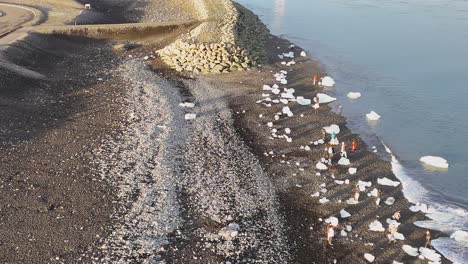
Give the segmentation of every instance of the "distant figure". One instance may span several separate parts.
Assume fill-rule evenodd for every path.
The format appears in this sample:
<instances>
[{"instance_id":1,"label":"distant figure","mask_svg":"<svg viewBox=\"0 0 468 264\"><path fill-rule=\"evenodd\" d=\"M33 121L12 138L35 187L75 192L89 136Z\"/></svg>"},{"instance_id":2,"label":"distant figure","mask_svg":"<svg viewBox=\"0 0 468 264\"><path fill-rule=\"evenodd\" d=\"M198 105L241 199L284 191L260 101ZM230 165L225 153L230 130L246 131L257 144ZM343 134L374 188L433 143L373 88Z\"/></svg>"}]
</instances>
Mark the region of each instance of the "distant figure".
<instances>
[{"instance_id":1,"label":"distant figure","mask_svg":"<svg viewBox=\"0 0 468 264\"><path fill-rule=\"evenodd\" d=\"M358 185L357 184L354 190L354 197L353 197L356 202L360 201L359 200L360 193L360 189Z\"/></svg>"},{"instance_id":2,"label":"distant figure","mask_svg":"<svg viewBox=\"0 0 468 264\"><path fill-rule=\"evenodd\" d=\"M375 202L377 207L381 206L380 205L381 198L382 194L381 190L378 190L377 193L376 200Z\"/></svg>"},{"instance_id":3,"label":"distant figure","mask_svg":"<svg viewBox=\"0 0 468 264\"><path fill-rule=\"evenodd\" d=\"M397 221L399 221L399 220L401 217L400 211L398 211L394 214L393 214L392 218Z\"/></svg>"},{"instance_id":4,"label":"distant figure","mask_svg":"<svg viewBox=\"0 0 468 264\"><path fill-rule=\"evenodd\" d=\"M429 230L426 230L425 235L426 240L425 245L426 249L427 248L431 247L431 234Z\"/></svg>"},{"instance_id":5,"label":"distant figure","mask_svg":"<svg viewBox=\"0 0 468 264\"><path fill-rule=\"evenodd\" d=\"M316 86L317 84L318 78L317 74L314 74L313 77L313 85Z\"/></svg>"},{"instance_id":6,"label":"distant figure","mask_svg":"<svg viewBox=\"0 0 468 264\"><path fill-rule=\"evenodd\" d=\"M342 142L341 144L341 148L340 153L341 157L343 157L347 158L346 146L345 142Z\"/></svg>"},{"instance_id":7,"label":"distant figure","mask_svg":"<svg viewBox=\"0 0 468 264\"><path fill-rule=\"evenodd\" d=\"M324 140L325 142L326 136L326 130L324 129L321 130L322 140Z\"/></svg>"},{"instance_id":8,"label":"distant figure","mask_svg":"<svg viewBox=\"0 0 468 264\"><path fill-rule=\"evenodd\" d=\"M331 159L329 160L333 159L335 151L332 145L328 145L328 151L327 149L328 155L328 159Z\"/></svg>"},{"instance_id":9,"label":"distant figure","mask_svg":"<svg viewBox=\"0 0 468 264\"><path fill-rule=\"evenodd\" d=\"M316 114L317 114L320 107L319 100L318 96L316 96L313 98L314 104L312 106L314 109Z\"/></svg>"},{"instance_id":10,"label":"distant figure","mask_svg":"<svg viewBox=\"0 0 468 264\"><path fill-rule=\"evenodd\" d=\"M333 238L335 234L334 227L332 224L328 224L326 232L327 237L328 245L333 245L332 242Z\"/></svg>"},{"instance_id":11,"label":"distant figure","mask_svg":"<svg viewBox=\"0 0 468 264\"><path fill-rule=\"evenodd\" d=\"M354 152L355 152L358 146L358 144L356 140L353 140L351 144L351 151Z\"/></svg>"},{"instance_id":12,"label":"distant figure","mask_svg":"<svg viewBox=\"0 0 468 264\"><path fill-rule=\"evenodd\" d=\"M331 145L339 145L339 142L335 133L333 132L332 131L330 142Z\"/></svg>"},{"instance_id":13,"label":"distant figure","mask_svg":"<svg viewBox=\"0 0 468 264\"><path fill-rule=\"evenodd\" d=\"M394 224L390 224L388 228L388 232L389 234L387 235L389 239L390 244L391 243L395 243L396 241L395 234L396 234L398 230L398 226Z\"/></svg>"}]
</instances>

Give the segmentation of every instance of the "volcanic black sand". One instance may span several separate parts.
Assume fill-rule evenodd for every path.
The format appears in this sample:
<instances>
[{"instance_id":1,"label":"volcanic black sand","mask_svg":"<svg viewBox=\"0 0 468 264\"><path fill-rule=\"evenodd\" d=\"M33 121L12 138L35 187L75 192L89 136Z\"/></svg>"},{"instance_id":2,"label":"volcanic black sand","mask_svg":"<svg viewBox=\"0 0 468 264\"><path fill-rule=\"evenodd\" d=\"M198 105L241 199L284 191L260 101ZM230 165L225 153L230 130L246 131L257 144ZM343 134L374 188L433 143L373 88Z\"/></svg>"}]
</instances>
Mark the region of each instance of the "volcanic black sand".
<instances>
[{"instance_id":1,"label":"volcanic black sand","mask_svg":"<svg viewBox=\"0 0 468 264\"><path fill-rule=\"evenodd\" d=\"M400 187L379 186L383 193L382 201L391 196L397 200L394 205L377 207L366 193L377 186L377 178L396 180L387 157L374 155L360 138L345 128L346 120L323 105L317 115L310 106L288 103L295 116L274 120L273 116L283 108L281 103L267 107L255 102L262 99L262 86L275 84L273 74L288 69L288 87L296 90L295 95L311 98L321 89L312 85L311 75L323 72L318 62L305 58L295 58L297 64L290 67L281 65L277 54L292 51L299 55L300 48L289 49L289 41L271 36L267 43L268 63L252 71L206 76L179 74L165 68L157 59L151 62L141 59L159 47L130 45L115 52L111 42L64 36L33 35L6 50L5 59L33 71L1 70L0 78L0 263L95 262L138 263L164 261L168 263L220 263L224 261L251 263L338 263L364 263L363 253L376 255L375 263L390 263L394 260L406 263L418 263L422 261L403 253L401 245L424 246L423 230L414 226L413 222L425 216L408 211L410 205L403 197ZM353 166L359 170L355 175L348 175L346 167L336 166L317 177L315 165L323 153L323 146L315 146L309 142L319 139L322 126L340 124L339 141L359 140L359 147L356 153L348 153ZM402 215L400 230L407 239L390 245L384 233L368 231L368 224L377 218L383 223L398 209ZM342 238L338 229L334 247L325 246L325 225L320 219L338 215L343 207L353 216L343 221L354 229ZM373 185L362 196L359 205L345 204L358 180L371 181ZM281 131L290 127L292 142L271 137L271 128ZM239 225L236 235L219 232L234 222ZM324 182L328 191L318 197L312 196ZM183 108L178 103L195 102L195 109ZM197 113L196 120L184 120L185 113ZM335 180L350 179L350 184L337 185ZM326 196L330 201L322 205L317 201ZM310 152L300 149L306 145L310 146Z\"/></svg>"}]
</instances>

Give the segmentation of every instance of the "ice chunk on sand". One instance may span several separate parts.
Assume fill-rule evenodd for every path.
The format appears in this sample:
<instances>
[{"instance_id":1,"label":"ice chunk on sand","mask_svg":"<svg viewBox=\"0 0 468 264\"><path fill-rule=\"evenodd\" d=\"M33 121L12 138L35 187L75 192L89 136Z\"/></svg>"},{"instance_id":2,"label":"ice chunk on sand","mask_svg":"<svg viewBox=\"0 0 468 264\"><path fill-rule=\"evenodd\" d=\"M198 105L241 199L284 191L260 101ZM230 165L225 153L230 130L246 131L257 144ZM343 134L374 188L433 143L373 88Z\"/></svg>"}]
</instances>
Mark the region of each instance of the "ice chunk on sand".
<instances>
[{"instance_id":1,"label":"ice chunk on sand","mask_svg":"<svg viewBox=\"0 0 468 264\"><path fill-rule=\"evenodd\" d=\"M320 192L317 192L313 194L312 193L311 197L319 197L320 196Z\"/></svg>"},{"instance_id":2,"label":"ice chunk on sand","mask_svg":"<svg viewBox=\"0 0 468 264\"><path fill-rule=\"evenodd\" d=\"M419 255L418 250L418 249L413 247L409 245L403 245L402 247L403 251L405 251L408 255L413 256L415 257Z\"/></svg>"},{"instance_id":3,"label":"ice chunk on sand","mask_svg":"<svg viewBox=\"0 0 468 264\"><path fill-rule=\"evenodd\" d=\"M286 134L290 134L291 133L291 129L289 128L285 128L285 132Z\"/></svg>"},{"instance_id":4,"label":"ice chunk on sand","mask_svg":"<svg viewBox=\"0 0 468 264\"><path fill-rule=\"evenodd\" d=\"M268 122L267 125L268 127L272 127L273 125L273 123L272 122Z\"/></svg>"},{"instance_id":5,"label":"ice chunk on sand","mask_svg":"<svg viewBox=\"0 0 468 264\"><path fill-rule=\"evenodd\" d=\"M401 223L400 223L397 221L396 220L387 218L386 221L389 225L394 225L398 227Z\"/></svg>"},{"instance_id":6,"label":"ice chunk on sand","mask_svg":"<svg viewBox=\"0 0 468 264\"><path fill-rule=\"evenodd\" d=\"M318 142L316 143L320 144L324 144L324 140L322 139L320 139L316 141Z\"/></svg>"},{"instance_id":7,"label":"ice chunk on sand","mask_svg":"<svg viewBox=\"0 0 468 264\"><path fill-rule=\"evenodd\" d=\"M420 158L420 161L430 166L436 167L439 168L443 168L445 169L449 167L449 165L446 159L440 157L434 156L425 156Z\"/></svg>"},{"instance_id":8,"label":"ice chunk on sand","mask_svg":"<svg viewBox=\"0 0 468 264\"><path fill-rule=\"evenodd\" d=\"M370 193L371 196L377 197L378 193L378 191L375 187Z\"/></svg>"},{"instance_id":9,"label":"ice chunk on sand","mask_svg":"<svg viewBox=\"0 0 468 264\"><path fill-rule=\"evenodd\" d=\"M392 263L393 264L403 264L405 263L399 262L394 260Z\"/></svg>"},{"instance_id":10,"label":"ice chunk on sand","mask_svg":"<svg viewBox=\"0 0 468 264\"><path fill-rule=\"evenodd\" d=\"M395 198L391 197L388 197L385 202L385 204L389 205L393 205L395 201Z\"/></svg>"},{"instance_id":11,"label":"ice chunk on sand","mask_svg":"<svg viewBox=\"0 0 468 264\"><path fill-rule=\"evenodd\" d=\"M355 174L357 172L357 168L356 168L352 167L354 168L349 168L348 171L351 175Z\"/></svg>"},{"instance_id":12,"label":"ice chunk on sand","mask_svg":"<svg viewBox=\"0 0 468 264\"><path fill-rule=\"evenodd\" d=\"M383 178L379 178L377 179L377 183L381 185L391 186L395 187L399 185L401 183L397 181L393 181L385 177Z\"/></svg>"},{"instance_id":13,"label":"ice chunk on sand","mask_svg":"<svg viewBox=\"0 0 468 264\"><path fill-rule=\"evenodd\" d=\"M272 90L272 88L268 85L263 85L262 90Z\"/></svg>"},{"instance_id":14,"label":"ice chunk on sand","mask_svg":"<svg viewBox=\"0 0 468 264\"><path fill-rule=\"evenodd\" d=\"M412 206L409 208L412 212L416 212L420 211L424 213L427 213L428 212L428 208L426 204L422 203L423 204L418 203L417 204Z\"/></svg>"},{"instance_id":15,"label":"ice chunk on sand","mask_svg":"<svg viewBox=\"0 0 468 264\"><path fill-rule=\"evenodd\" d=\"M300 96L299 95L296 99L297 103L301 105L310 105L311 103L311 99L305 99L304 97Z\"/></svg>"},{"instance_id":16,"label":"ice chunk on sand","mask_svg":"<svg viewBox=\"0 0 468 264\"><path fill-rule=\"evenodd\" d=\"M331 224L336 227L337 227L339 222L338 218L332 216L324 220L325 223L327 223Z\"/></svg>"},{"instance_id":17,"label":"ice chunk on sand","mask_svg":"<svg viewBox=\"0 0 468 264\"><path fill-rule=\"evenodd\" d=\"M340 217L342 218L346 218L351 217L351 214L345 210L343 208L340 212Z\"/></svg>"},{"instance_id":18,"label":"ice chunk on sand","mask_svg":"<svg viewBox=\"0 0 468 264\"><path fill-rule=\"evenodd\" d=\"M289 99L293 99L296 97L292 94L294 93L287 92L283 92L285 93L281 93L281 97L284 98Z\"/></svg>"},{"instance_id":19,"label":"ice chunk on sand","mask_svg":"<svg viewBox=\"0 0 468 264\"><path fill-rule=\"evenodd\" d=\"M403 234L401 233L396 232L393 236L395 239L400 240L405 240L405 238Z\"/></svg>"},{"instance_id":20,"label":"ice chunk on sand","mask_svg":"<svg viewBox=\"0 0 468 264\"><path fill-rule=\"evenodd\" d=\"M334 124L331 125L326 127L323 127L324 130L325 128L326 133L331 134L333 133L338 134L340 133L340 129L338 125Z\"/></svg>"},{"instance_id":21,"label":"ice chunk on sand","mask_svg":"<svg viewBox=\"0 0 468 264\"><path fill-rule=\"evenodd\" d=\"M344 157L342 157L338 162L339 165L347 166L351 164L350 163L349 159L348 159Z\"/></svg>"},{"instance_id":22,"label":"ice chunk on sand","mask_svg":"<svg viewBox=\"0 0 468 264\"><path fill-rule=\"evenodd\" d=\"M327 203L329 201L326 197L322 197L324 198L319 199L319 202L322 204Z\"/></svg>"},{"instance_id":23,"label":"ice chunk on sand","mask_svg":"<svg viewBox=\"0 0 468 264\"><path fill-rule=\"evenodd\" d=\"M279 101L284 104L286 105L290 102L286 99L280 99Z\"/></svg>"},{"instance_id":24,"label":"ice chunk on sand","mask_svg":"<svg viewBox=\"0 0 468 264\"><path fill-rule=\"evenodd\" d=\"M185 114L185 120L192 120L196 118L196 114L190 113L189 114Z\"/></svg>"},{"instance_id":25,"label":"ice chunk on sand","mask_svg":"<svg viewBox=\"0 0 468 264\"><path fill-rule=\"evenodd\" d=\"M320 104L324 104L332 102L336 100L336 98L335 98L323 93L317 93L317 97L319 98L319 102Z\"/></svg>"},{"instance_id":26,"label":"ice chunk on sand","mask_svg":"<svg viewBox=\"0 0 468 264\"><path fill-rule=\"evenodd\" d=\"M347 95L348 98L352 99L356 99L360 97L361 97L361 93L357 92L349 92Z\"/></svg>"},{"instance_id":27,"label":"ice chunk on sand","mask_svg":"<svg viewBox=\"0 0 468 264\"><path fill-rule=\"evenodd\" d=\"M375 258L372 254L366 253L365 252L364 257L368 262L372 263L375 259Z\"/></svg>"},{"instance_id":28,"label":"ice chunk on sand","mask_svg":"<svg viewBox=\"0 0 468 264\"><path fill-rule=\"evenodd\" d=\"M335 83L334 79L329 76L325 76L327 77L323 77L321 82L323 86L329 87L333 87L335 84Z\"/></svg>"},{"instance_id":29,"label":"ice chunk on sand","mask_svg":"<svg viewBox=\"0 0 468 264\"><path fill-rule=\"evenodd\" d=\"M375 121L380 119L381 116L376 113L377 112L371 111L370 113L366 114L367 119L372 120L370 121Z\"/></svg>"},{"instance_id":30,"label":"ice chunk on sand","mask_svg":"<svg viewBox=\"0 0 468 264\"><path fill-rule=\"evenodd\" d=\"M335 180L335 183L339 185L345 184L344 183L344 181L340 180Z\"/></svg>"},{"instance_id":31,"label":"ice chunk on sand","mask_svg":"<svg viewBox=\"0 0 468 264\"><path fill-rule=\"evenodd\" d=\"M192 108L196 105L193 103L186 102L178 104L182 107L191 108Z\"/></svg>"},{"instance_id":32,"label":"ice chunk on sand","mask_svg":"<svg viewBox=\"0 0 468 264\"><path fill-rule=\"evenodd\" d=\"M380 232L384 232L385 230L385 229L382 224L377 220L375 220L369 224L369 230L371 231Z\"/></svg>"},{"instance_id":33,"label":"ice chunk on sand","mask_svg":"<svg viewBox=\"0 0 468 264\"><path fill-rule=\"evenodd\" d=\"M305 51L302 51L300 54L301 57L306 57L307 56Z\"/></svg>"},{"instance_id":34,"label":"ice chunk on sand","mask_svg":"<svg viewBox=\"0 0 468 264\"><path fill-rule=\"evenodd\" d=\"M358 204L358 201L354 200L354 198L348 198L350 199L346 200L346 203L351 205L354 204Z\"/></svg>"},{"instance_id":35,"label":"ice chunk on sand","mask_svg":"<svg viewBox=\"0 0 468 264\"><path fill-rule=\"evenodd\" d=\"M345 230L341 230L340 233L341 236L346 237L347 236L347 232Z\"/></svg>"},{"instance_id":36,"label":"ice chunk on sand","mask_svg":"<svg viewBox=\"0 0 468 264\"><path fill-rule=\"evenodd\" d=\"M231 223L226 227L222 228L218 233L218 235L223 237L226 240L230 240L237 236L238 233L240 229L240 226L236 223Z\"/></svg>"},{"instance_id":37,"label":"ice chunk on sand","mask_svg":"<svg viewBox=\"0 0 468 264\"><path fill-rule=\"evenodd\" d=\"M359 186L360 191L366 191L364 190L368 187L371 187L372 183L370 182L363 181L359 180L357 185Z\"/></svg>"},{"instance_id":38,"label":"ice chunk on sand","mask_svg":"<svg viewBox=\"0 0 468 264\"><path fill-rule=\"evenodd\" d=\"M441 255L439 254L434 250L428 248L422 247L420 247L419 250L422 256L427 259L434 262L439 263L440 263L441 259Z\"/></svg>"},{"instance_id":39,"label":"ice chunk on sand","mask_svg":"<svg viewBox=\"0 0 468 264\"><path fill-rule=\"evenodd\" d=\"M282 108L282 113L288 115L289 117L293 116L293 114L289 107L287 106L286 106Z\"/></svg>"},{"instance_id":40,"label":"ice chunk on sand","mask_svg":"<svg viewBox=\"0 0 468 264\"><path fill-rule=\"evenodd\" d=\"M466 245L468 244L468 232L462 230L458 230L456 231L450 235L450 238L454 239L454 240Z\"/></svg>"},{"instance_id":41,"label":"ice chunk on sand","mask_svg":"<svg viewBox=\"0 0 468 264\"><path fill-rule=\"evenodd\" d=\"M281 54L284 56L282 57L294 58L294 52L290 51L292 52L286 53Z\"/></svg>"},{"instance_id":42,"label":"ice chunk on sand","mask_svg":"<svg viewBox=\"0 0 468 264\"><path fill-rule=\"evenodd\" d=\"M327 170L328 168L324 163L320 162L319 161L316 165L316 168L320 170Z\"/></svg>"}]
</instances>

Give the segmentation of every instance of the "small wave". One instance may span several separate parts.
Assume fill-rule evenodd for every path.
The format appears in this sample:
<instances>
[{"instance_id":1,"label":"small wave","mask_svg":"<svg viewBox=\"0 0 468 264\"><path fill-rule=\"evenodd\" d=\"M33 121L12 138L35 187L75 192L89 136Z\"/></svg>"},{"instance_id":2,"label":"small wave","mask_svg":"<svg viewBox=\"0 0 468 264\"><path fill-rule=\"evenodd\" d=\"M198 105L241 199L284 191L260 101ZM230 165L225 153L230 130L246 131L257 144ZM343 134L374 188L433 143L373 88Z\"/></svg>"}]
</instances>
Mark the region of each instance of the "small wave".
<instances>
[{"instance_id":1,"label":"small wave","mask_svg":"<svg viewBox=\"0 0 468 264\"><path fill-rule=\"evenodd\" d=\"M450 235L458 230L458 235L468 228L468 212L460 208L451 207L434 202L428 195L428 191L418 182L409 176L402 165L393 154L390 148L381 142L386 150L391 156L391 161L392 171L395 175L402 183L404 196L412 203L429 203L429 213L425 215L432 220L420 221L415 222L415 225L426 228L440 231ZM437 250L454 263L468 263L468 242L463 239L455 240L451 238L445 237L434 240L432 244Z\"/></svg>"}]
</instances>

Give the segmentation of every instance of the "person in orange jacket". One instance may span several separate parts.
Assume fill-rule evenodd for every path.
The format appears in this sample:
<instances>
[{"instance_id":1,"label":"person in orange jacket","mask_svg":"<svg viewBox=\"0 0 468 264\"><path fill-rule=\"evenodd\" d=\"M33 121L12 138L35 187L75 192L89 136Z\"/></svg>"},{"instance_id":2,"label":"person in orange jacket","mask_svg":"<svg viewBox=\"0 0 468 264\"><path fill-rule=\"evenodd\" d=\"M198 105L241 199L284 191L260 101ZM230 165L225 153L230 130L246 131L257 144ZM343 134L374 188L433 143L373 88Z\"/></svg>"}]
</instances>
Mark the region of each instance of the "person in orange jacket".
<instances>
[{"instance_id":1,"label":"person in orange jacket","mask_svg":"<svg viewBox=\"0 0 468 264\"><path fill-rule=\"evenodd\" d=\"M358 144L356 140L353 140L351 144L351 151L354 152L355 152L358 146Z\"/></svg>"},{"instance_id":2,"label":"person in orange jacket","mask_svg":"<svg viewBox=\"0 0 468 264\"><path fill-rule=\"evenodd\" d=\"M317 74L314 74L312 80L313 78L313 85L316 86L318 79L318 78Z\"/></svg>"}]
</instances>

